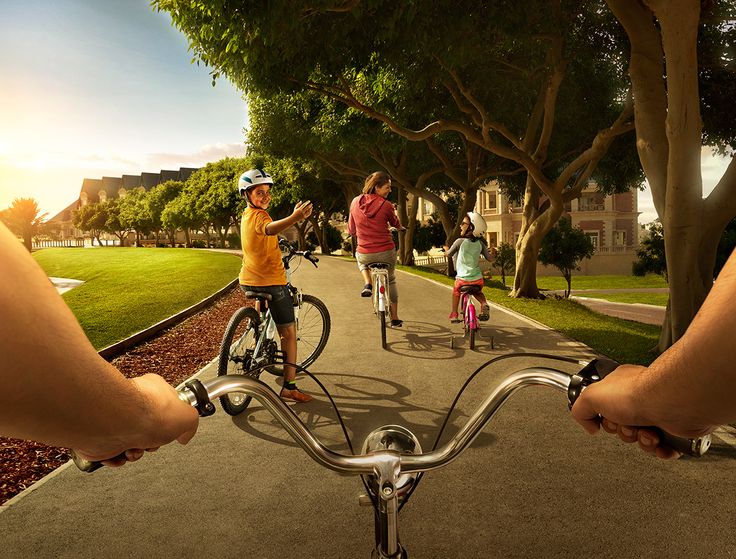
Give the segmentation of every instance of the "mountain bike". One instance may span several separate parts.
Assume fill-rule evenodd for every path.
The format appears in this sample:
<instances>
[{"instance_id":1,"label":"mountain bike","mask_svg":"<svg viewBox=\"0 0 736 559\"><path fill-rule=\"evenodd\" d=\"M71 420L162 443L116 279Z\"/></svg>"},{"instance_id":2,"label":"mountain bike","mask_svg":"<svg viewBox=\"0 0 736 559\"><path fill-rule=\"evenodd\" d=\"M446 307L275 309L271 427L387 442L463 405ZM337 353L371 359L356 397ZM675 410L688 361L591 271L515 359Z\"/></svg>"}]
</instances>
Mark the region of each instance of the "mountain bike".
<instances>
[{"instance_id":1,"label":"mountain bike","mask_svg":"<svg viewBox=\"0 0 736 559\"><path fill-rule=\"evenodd\" d=\"M388 287L388 269L389 265L385 263L373 263L368 265L370 270L372 286L372 299L374 311L379 320L381 336L381 344L383 349L387 349L386 335L387 323L387 312L390 316L390 293Z\"/></svg>"},{"instance_id":2,"label":"mountain bike","mask_svg":"<svg viewBox=\"0 0 736 559\"><path fill-rule=\"evenodd\" d=\"M469 341L468 345L471 350L475 349L476 334L480 329L476 308L473 302L473 295L481 292L483 287L476 285L464 285L459 288L461 295L460 305L463 315L464 337L467 337ZM455 348L455 340L453 336L451 339L451 348Z\"/></svg>"},{"instance_id":3,"label":"mountain bike","mask_svg":"<svg viewBox=\"0 0 736 559\"><path fill-rule=\"evenodd\" d=\"M282 376L285 353L279 349L279 335L268 304L272 297L269 293L254 291L245 292L246 298L256 301L260 311L250 306L241 307L232 316L227 326L221 343L218 367L218 376L237 374L257 379L263 370L278 376ZM279 243L285 253L282 259L286 271L288 288L291 292L294 309L297 335L297 355L300 360L295 364L306 368L317 359L325 347L330 333L331 321L328 309L322 301L312 295L304 294L296 287L291 284L291 260L298 256L307 260L316 267L319 260L308 251L296 251L289 243L282 239ZM248 407L251 397L243 393L235 392L221 396L222 407L230 415L238 415Z\"/></svg>"},{"instance_id":4,"label":"mountain bike","mask_svg":"<svg viewBox=\"0 0 736 559\"><path fill-rule=\"evenodd\" d=\"M518 390L530 386L546 386L564 392L570 408L587 386L600 380L619 365L608 359L581 360L573 358L536 353L500 355L480 366L466 381L453 402L431 450L424 453L417 437L408 429L399 425L385 425L374 430L366 437L360 454L355 454L344 424L338 415L351 454L344 454L327 448L269 386L257 379L246 375L226 375L203 381L192 379L179 388L179 398L196 408L202 417L212 415L216 410L212 400L234 393L243 393L258 400L284 428L305 452L320 465L343 474L361 476L366 493L360 497L359 503L374 506L375 545L371 553L371 559L408 559L408 552L399 539L399 513L417 487L424 472L446 466L466 450L507 399ZM573 374L549 367L529 367L507 375L451 439L438 448L443 432L462 393L477 374L493 363L515 357L536 357L576 364L581 368ZM698 457L706 453L710 445L710 435L691 440L675 437L655 428L650 428L658 432L661 442L685 454ZM100 463L82 460L74 455L74 461L81 470L90 472L100 467ZM460 548L456 556L463 556Z\"/></svg>"}]
</instances>

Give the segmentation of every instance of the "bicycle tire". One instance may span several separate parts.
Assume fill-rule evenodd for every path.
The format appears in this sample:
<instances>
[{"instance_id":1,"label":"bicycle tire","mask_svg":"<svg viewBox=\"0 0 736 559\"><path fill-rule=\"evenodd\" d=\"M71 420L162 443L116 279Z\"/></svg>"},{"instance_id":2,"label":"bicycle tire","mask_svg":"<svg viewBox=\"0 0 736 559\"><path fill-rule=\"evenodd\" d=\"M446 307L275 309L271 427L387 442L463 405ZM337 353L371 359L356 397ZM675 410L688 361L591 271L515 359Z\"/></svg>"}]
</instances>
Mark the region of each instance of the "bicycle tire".
<instances>
[{"instance_id":1,"label":"bicycle tire","mask_svg":"<svg viewBox=\"0 0 736 559\"><path fill-rule=\"evenodd\" d=\"M331 319L326 305L315 296L304 294L302 298L302 303L298 313L297 322L297 358L301 359L296 363L301 367L306 368L315 362L324 349L328 340L331 329ZM274 365L266 368L267 372L277 376L283 376L283 365Z\"/></svg>"},{"instance_id":2,"label":"bicycle tire","mask_svg":"<svg viewBox=\"0 0 736 559\"><path fill-rule=\"evenodd\" d=\"M476 310L474 305L468 295L468 301L467 305L464 320L465 318L466 329L469 335L469 349L474 351L475 347L475 339L477 327L477 321Z\"/></svg>"},{"instance_id":3,"label":"bicycle tire","mask_svg":"<svg viewBox=\"0 0 736 559\"><path fill-rule=\"evenodd\" d=\"M386 332L387 327L386 326L386 311L379 311L379 317L381 332L381 339L382 349L387 349Z\"/></svg>"},{"instance_id":4,"label":"bicycle tire","mask_svg":"<svg viewBox=\"0 0 736 559\"><path fill-rule=\"evenodd\" d=\"M302 304L299 310L297 329L297 356L301 358L298 364L305 368L312 364L317 359L324 349L328 340L331 329L331 319L326 305L316 297L305 293L302 297Z\"/></svg>"},{"instance_id":5,"label":"bicycle tire","mask_svg":"<svg viewBox=\"0 0 736 559\"><path fill-rule=\"evenodd\" d=\"M260 317L257 311L250 307L241 307L232 316L225 331L221 344L218 366L218 376L229 374L238 374L245 375L258 379L261 370L251 371L249 365L248 350L252 352L257 340ZM242 413L249 405L251 397L241 393L231 393L219 398L221 405L225 412L232 416Z\"/></svg>"}]
</instances>

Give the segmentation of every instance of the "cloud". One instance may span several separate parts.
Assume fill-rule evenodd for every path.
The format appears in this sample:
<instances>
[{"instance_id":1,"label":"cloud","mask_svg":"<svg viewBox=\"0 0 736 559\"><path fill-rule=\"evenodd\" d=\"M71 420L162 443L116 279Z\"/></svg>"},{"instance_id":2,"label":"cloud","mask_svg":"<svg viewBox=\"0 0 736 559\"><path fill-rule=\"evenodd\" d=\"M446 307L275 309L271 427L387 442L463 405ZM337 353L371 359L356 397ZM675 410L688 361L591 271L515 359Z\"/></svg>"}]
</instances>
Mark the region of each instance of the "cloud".
<instances>
[{"instance_id":1,"label":"cloud","mask_svg":"<svg viewBox=\"0 0 736 559\"><path fill-rule=\"evenodd\" d=\"M177 169L180 167L201 167L210 162L217 161L226 157L243 157L245 154L245 146L241 143L217 143L203 146L195 152L189 153L149 153L144 156L144 166L148 169L154 170L165 169Z\"/></svg>"}]
</instances>

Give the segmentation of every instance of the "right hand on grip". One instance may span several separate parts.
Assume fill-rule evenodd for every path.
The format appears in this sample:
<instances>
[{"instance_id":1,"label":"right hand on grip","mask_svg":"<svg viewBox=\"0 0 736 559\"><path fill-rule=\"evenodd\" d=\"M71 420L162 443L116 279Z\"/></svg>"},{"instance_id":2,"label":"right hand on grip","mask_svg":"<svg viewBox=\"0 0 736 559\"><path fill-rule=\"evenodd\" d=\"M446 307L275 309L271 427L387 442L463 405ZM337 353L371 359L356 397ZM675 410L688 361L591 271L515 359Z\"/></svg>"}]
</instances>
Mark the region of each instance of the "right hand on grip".
<instances>
[{"instance_id":1,"label":"right hand on grip","mask_svg":"<svg viewBox=\"0 0 736 559\"><path fill-rule=\"evenodd\" d=\"M594 359L577 374L572 377L568 391L569 404L571 409L577 399L586 387L601 380L617 368L619 364L609 359ZM672 435L655 426L634 426L640 429L644 429L655 433L659 441L659 446L663 446L682 454L694 457L699 457L704 455L710 447L711 441L710 435L706 435L692 439Z\"/></svg>"}]
</instances>

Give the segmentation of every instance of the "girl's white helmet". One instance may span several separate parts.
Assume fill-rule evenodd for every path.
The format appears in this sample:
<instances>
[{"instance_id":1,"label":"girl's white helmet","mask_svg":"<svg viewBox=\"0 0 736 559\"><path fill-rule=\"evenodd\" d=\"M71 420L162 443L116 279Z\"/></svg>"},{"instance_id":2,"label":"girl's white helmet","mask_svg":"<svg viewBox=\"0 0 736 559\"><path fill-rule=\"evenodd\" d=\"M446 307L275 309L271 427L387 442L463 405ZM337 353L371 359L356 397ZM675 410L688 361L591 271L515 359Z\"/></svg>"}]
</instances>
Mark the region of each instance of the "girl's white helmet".
<instances>
[{"instance_id":1,"label":"girl's white helmet","mask_svg":"<svg viewBox=\"0 0 736 559\"><path fill-rule=\"evenodd\" d=\"M487 226L486 222L482 216L476 212L472 211L467 213L467 215L470 220L473 230L472 232L474 237L482 238L487 230Z\"/></svg>"},{"instance_id":2,"label":"girl's white helmet","mask_svg":"<svg viewBox=\"0 0 736 559\"><path fill-rule=\"evenodd\" d=\"M270 175L264 169L251 169L241 175L238 182L238 191L241 196L250 189L258 185L263 184L273 185L273 181Z\"/></svg>"}]
</instances>

